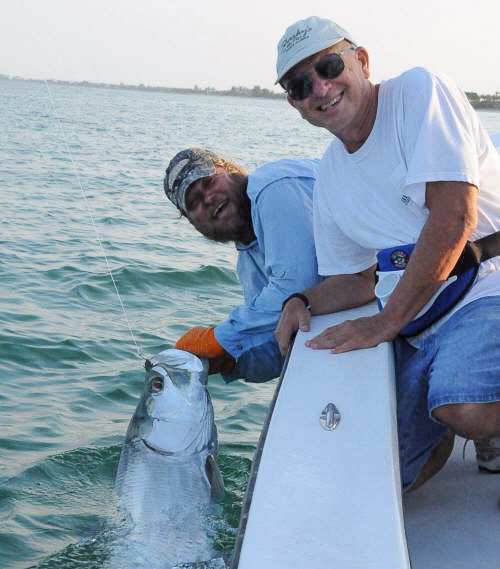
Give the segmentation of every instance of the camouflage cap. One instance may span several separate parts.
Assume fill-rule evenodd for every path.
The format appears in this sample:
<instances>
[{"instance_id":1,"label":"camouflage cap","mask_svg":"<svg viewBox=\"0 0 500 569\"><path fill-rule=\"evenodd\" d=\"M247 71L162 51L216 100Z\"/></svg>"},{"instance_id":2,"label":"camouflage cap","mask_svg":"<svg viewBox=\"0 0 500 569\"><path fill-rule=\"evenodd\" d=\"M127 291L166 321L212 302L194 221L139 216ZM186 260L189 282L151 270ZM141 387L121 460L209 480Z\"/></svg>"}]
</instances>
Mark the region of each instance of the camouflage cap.
<instances>
[{"instance_id":1,"label":"camouflage cap","mask_svg":"<svg viewBox=\"0 0 500 569\"><path fill-rule=\"evenodd\" d=\"M182 151L175 155L167 167L164 182L164 190L167 196L182 213L186 213L185 194L190 185L197 180L201 178L213 175L216 173L215 165L218 165L222 160L219 156L208 150L201 148L191 148Z\"/></svg>"}]
</instances>

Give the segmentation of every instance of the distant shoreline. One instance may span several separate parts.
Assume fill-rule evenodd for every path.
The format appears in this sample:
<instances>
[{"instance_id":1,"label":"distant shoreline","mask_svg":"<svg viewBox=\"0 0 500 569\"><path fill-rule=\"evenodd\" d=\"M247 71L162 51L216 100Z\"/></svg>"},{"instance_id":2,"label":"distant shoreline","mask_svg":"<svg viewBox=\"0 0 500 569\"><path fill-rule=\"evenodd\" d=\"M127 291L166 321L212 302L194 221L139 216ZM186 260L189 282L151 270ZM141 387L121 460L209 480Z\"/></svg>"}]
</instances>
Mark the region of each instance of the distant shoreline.
<instances>
[{"instance_id":1,"label":"distant shoreline","mask_svg":"<svg viewBox=\"0 0 500 569\"><path fill-rule=\"evenodd\" d=\"M11 76L0 74L0 79L17 81L21 81L39 83L46 83L59 85L78 86L107 89L142 91L183 94L219 95L226 96L236 96L258 98L285 99L285 93L276 93L264 88L257 86L250 88L241 86L233 87L229 90L217 90L211 87L205 88L196 87L192 88L181 88L148 86L143 84L137 85L131 85L122 83L117 84L83 81L74 81L56 80L50 79L46 80L40 79L28 79L16 76Z\"/></svg>"},{"instance_id":2,"label":"distant shoreline","mask_svg":"<svg viewBox=\"0 0 500 569\"><path fill-rule=\"evenodd\" d=\"M242 86L232 87L228 90L219 90L210 87L204 88L196 86L193 88L180 88L143 85L131 85L122 83L118 84L83 81L48 80L36 79L28 79L16 76L11 76L0 74L0 79L18 81L55 84L59 85L78 86L107 89L142 91L181 94L215 95L222 96L232 96L252 98L285 99L285 93L276 93L268 89L257 86L250 88ZM465 92L473 108L480 110L500 111L500 92L497 92L493 95L483 95L472 92Z\"/></svg>"}]
</instances>

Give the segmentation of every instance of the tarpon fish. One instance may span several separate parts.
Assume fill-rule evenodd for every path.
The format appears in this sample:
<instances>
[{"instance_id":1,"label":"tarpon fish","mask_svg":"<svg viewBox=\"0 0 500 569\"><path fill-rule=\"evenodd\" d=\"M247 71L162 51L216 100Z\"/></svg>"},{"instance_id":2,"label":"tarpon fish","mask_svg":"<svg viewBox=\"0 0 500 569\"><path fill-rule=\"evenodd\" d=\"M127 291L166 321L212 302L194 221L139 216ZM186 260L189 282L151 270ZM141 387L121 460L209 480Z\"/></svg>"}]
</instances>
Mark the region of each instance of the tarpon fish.
<instances>
[{"instance_id":1,"label":"tarpon fish","mask_svg":"<svg viewBox=\"0 0 500 569\"><path fill-rule=\"evenodd\" d=\"M117 471L115 485L120 509L125 510L131 530L126 535L127 548L121 547L112 565L123 567L157 567L166 568L181 564L208 560L214 557L207 524L212 510L213 498L223 494L223 481L215 461L217 450L217 435L212 404L207 388L208 363L189 353L168 348L146 362L146 374L143 392L128 428Z\"/></svg>"}]
</instances>

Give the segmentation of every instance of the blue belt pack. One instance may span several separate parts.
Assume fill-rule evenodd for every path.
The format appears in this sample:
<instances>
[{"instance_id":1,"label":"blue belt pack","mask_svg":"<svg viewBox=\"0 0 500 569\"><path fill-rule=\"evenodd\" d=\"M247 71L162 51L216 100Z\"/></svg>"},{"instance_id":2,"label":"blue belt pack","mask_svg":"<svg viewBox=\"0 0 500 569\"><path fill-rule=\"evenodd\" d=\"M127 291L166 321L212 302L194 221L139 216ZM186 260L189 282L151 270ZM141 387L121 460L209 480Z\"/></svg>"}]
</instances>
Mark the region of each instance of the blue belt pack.
<instances>
[{"instance_id":1,"label":"blue belt pack","mask_svg":"<svg viewBox=\"0 0 500 569\"><path fill-rule=\"evenodd\" d=\"M413 320L398 333L403 336L413 336L418 334L435 322L449 311L462 299L473 283L482 261L500 254L500 231L473 242L468 242L449 277ZM415 244L408 244L381 250L377 255L378 265L376 273L378 278L375 290L380 311L382 310L402 276L407 265Z\"/></svg>"}]
</instances>

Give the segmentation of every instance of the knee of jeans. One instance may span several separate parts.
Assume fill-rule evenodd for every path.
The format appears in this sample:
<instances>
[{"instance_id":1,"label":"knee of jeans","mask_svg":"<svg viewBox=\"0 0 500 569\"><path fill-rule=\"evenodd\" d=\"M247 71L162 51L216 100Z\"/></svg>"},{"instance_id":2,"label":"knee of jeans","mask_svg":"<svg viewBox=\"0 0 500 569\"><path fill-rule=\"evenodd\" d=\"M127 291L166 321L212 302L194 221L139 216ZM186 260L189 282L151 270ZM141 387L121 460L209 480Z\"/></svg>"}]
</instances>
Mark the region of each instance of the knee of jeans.
<instances>
[{"instance_id":1,"label":"knee of jeans","mask_svg":"<svg viewBox=\"0 0 500 569\"><path fill-rule=\"evenodd\" d=\"M491 403L472 403L448 404L435 408L432 412L433 416L441 422L447 425L456 433L466 438L477 440L491 437L500 433L500 402L495 402Z\"/></svg>"},{"instance_id":2,"label":"knee of jeans","mask_svg":"<svg viewBox=\"0 0 500 569\"><path fill-rule=\"evenodd\" d=\"M268 381L277 377L280 375L284 359L280 354L278 346L276 342L269 342L252 348L246 352L238 359L237 364L232 374L244 379L248 382L252 382L256 383Z\"/></svg>"}]
</instances>

